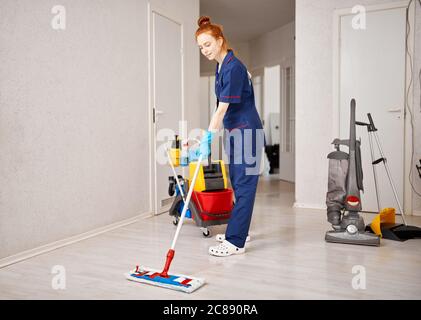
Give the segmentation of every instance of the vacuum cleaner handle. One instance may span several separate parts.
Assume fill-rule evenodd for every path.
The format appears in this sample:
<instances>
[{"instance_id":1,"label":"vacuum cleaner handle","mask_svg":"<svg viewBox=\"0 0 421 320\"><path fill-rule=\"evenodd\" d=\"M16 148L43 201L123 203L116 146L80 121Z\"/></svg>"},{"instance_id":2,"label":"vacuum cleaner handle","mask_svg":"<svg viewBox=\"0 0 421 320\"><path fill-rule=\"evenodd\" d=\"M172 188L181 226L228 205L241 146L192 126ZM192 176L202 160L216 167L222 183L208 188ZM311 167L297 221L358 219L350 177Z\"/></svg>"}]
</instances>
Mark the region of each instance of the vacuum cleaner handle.
<instances>
[{"instance_id":1,"label":"vacuum cleaner handle","mask_svg":"<svg viewBox=\"0 0 421 320\"><path fill-rule=\"evenodd\" d=\"M369 131L373 132L377 131L377 129L374 124L372 117L370 113L367 114L367 115L369 119L370 124Z\"/></svg>"}]
</instances>

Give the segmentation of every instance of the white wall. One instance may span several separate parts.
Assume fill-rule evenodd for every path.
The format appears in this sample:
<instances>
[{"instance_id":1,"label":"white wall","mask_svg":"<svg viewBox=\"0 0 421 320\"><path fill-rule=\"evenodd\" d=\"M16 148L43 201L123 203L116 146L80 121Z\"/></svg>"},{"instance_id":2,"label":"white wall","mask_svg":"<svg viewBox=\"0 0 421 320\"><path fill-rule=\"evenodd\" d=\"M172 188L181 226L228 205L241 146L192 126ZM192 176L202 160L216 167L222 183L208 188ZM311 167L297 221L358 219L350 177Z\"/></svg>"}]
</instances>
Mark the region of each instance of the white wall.
<instances>
[{"instance_id":1,"label":"white wall","mask_svg":"<svg viewBox=\"0 0 421 320\"><path fill-rule=\"evenodd\" d=\"M417 41L415 45L414 64L413 82L414 94L414 122L416 130L415 129L414 135L415 139L414 144L414 161L419 165L421 165L419 161L421 158L421 79L419 78L419 74L421 67L421 6L417 5L416 18L416 24L415 33ZM413 169L414 171L412 175L413 179L413 184L419 195L413 192L413 206L414 214L421 215L421 181L414 163Z\"/></svg>"},{"instance_id":2,"label":"white wall","mask_svg":"<svg viewBox=\"0 0 421 320\"><path fill-rule=\"evenodd\" d=\"M58 31L51 28L51 8L58 3L52 0L1 0L0 5L0 227L0 258L8 256L138 215L149 210L149 135L147 19L147 0L142 0L61 0L67 11L67 30ZM193 126L198 124L199 80L199 57L189 34L194 33L200 5L194 0L155 0L153 2L182 16L185 21L185 60L186 112Z\"/></svg>"},{"instance_id":3,"label":"white wall","mask_svg":"<svg viewBox=\"0 0 421 320\"><path fill-rule=\"evenodd\" d=\"M260 68L277 64L283 65L294 61L295 51L295 45L294 41L295 31L295 23L293 22L264 34L257 38L246 42L229 42L230 46L234 49L236 56L246 65L249 70ZM200 60L200 69L201 75L215 75L216 61L210 61L201 55Z\"/></svg>"},{"instance_id":4,"label":"white wall","mask_svg":"<svg viewBox=\"0 0 421 320\"><path fill-rule=\"evenodd\" d=\"M327 177L328 163L326 157L331 150L330 142L335 138L332 134L333 120L331 116L333 108L332 101L333 79L333 17L334 9L345 8L350 8L357 4L354 0L321 0L317 1L305 0L296 0L296 168L300 168L296 172L296 204L316 208L324 208L327 185ZM421 34L420 30L421 10L417 3L417 12L418 30L416 36L418 40L417 51L414 56L417 57L416 70L420 68L421 49L420 44ZM415 143L419 154L421 133L420 124L420 108L416 106L417 126L415 133L416 139ZM370 5L394 2L389 0L362 0L357 3L363 5ZM418 205L414 209L420 208L420 201L416 200ZM418 72L414 71L414 77L418 78ZM419 90L414 94L419 98ZM415 82L419 89L419 81ZM417 189L421 189L419 181ZM414 180L419 178L415 175Z\"/></svg>"},{"instance_id":5,"label":"white wall","mask_svg":"<svg viewBox=\"0 0 421 320\"><path fill-rule=\"evenodd\" d=\"M295 21L265 34L251 41L250 42L250 70L279 64L283 67L292 63L294 63L295 51L295 43L294 39L295 33Z\"/></svg>"},{"instance_id":6,"label":"white wall","mask_svg":"<svg viewBox=\"0 0 421 320\"><path fill-rule=\"evenodd\" d=\"M250 69L252 73L261 72L264 67L273 67L278 65L282 68L293 65L295 61L295 45L294 41L295 33L295 22L291 23L264 34L257 38L250 41ZM276 113L280 114L280 91L281 93L280 74L281 70L274 70L269 74L265 74L263 84L263 119L265 122L265 134L268 145L273 145L270 132L270 114ZM272 78L278 74L278 80Z\"/></svg>"}]
</instances>

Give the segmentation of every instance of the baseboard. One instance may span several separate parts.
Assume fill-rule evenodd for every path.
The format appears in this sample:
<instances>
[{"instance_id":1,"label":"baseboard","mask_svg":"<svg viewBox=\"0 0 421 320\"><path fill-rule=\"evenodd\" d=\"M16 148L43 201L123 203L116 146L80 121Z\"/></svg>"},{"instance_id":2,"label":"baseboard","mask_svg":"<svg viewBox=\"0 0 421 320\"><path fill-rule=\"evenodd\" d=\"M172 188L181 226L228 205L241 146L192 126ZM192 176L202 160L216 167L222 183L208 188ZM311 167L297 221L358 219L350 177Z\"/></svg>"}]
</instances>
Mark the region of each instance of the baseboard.
<instances>
[{"instance_id":1,"label":"baseboard","mask_svg":"<svg viewBox=\"0 0 421 320\"><path fill-rule=\"evenodd\" d=\"M309 204L296 202L293 204L293 208L313 209L320 210L326 210L326 206L322 206L314 204Z\"/></svg>"},{"instance_id":2,"label":"baseboard","mask_svg":"<svg viewBox=\"0 0 421 320\"><path fill-rule=\"evenodd\" d=\"M421 216L421 211L417 210L413 210L413 216Z\"/></svg>"},{"instance_id":3,"label":"baseboard","mask_svg":"<svg viewBox=\"0 0 421 320\"><path fill-rule=\"evenodd\" d=\"M147 212L134 217L121 221L102 227L74 236L51 243L32 249L7 257L0 259L0 269L10 265L47 252L81 241L118 228L134 223L142 219L150 218L153 213Z\"/></svg>"}]
</instances>

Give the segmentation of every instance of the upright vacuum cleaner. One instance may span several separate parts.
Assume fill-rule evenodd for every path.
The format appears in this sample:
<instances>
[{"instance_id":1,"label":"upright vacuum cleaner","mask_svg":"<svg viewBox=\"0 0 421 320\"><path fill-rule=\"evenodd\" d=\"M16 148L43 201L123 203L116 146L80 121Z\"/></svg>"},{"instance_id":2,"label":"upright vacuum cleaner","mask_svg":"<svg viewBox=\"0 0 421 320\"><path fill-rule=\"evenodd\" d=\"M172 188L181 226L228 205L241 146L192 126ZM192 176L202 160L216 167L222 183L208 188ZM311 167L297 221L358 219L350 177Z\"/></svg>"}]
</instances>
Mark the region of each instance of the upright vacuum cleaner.
<instances>
[{"instance_id":1,"label":"upright vacuum cleaner","mask_svg":"<svg viewBox=\"0 0 421 320\"><path fill-rule=\"evenodd\" d=\"M336 151L332 152L328 155L329 163L328 191L326 196L327 214L327 219L332 225L333 230L326 232L325 239L328 242L374 246L380 246L380 237L374 234L365 231L365 224L363 218L359 213L362 209L360 191L363 191L363 173L362 168L360 142L356 138L356 125L355 116L356 102L353 98L350 104L351 109L350 124L350 136L349 140L345 140L335 139L332 144L335 145ZM349 147L349 153L340 150L340 146L345 146Z\"/></svg>"}]
</instances>

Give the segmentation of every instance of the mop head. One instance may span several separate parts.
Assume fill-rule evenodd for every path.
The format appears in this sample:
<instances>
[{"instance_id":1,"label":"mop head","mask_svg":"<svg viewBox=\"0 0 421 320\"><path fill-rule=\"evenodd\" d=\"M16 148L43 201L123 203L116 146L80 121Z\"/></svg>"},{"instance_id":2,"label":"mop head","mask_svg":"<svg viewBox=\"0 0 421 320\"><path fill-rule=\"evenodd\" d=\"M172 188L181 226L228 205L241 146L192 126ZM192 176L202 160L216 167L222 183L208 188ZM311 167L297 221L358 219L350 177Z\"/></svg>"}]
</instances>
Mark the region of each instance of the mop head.
<instances>
[{"instance_id":1,"label":"mop head","mask_svg":"<svg viewBox=\"0 0 421 320\"><path fill-rule=\"evenodd\" d=\"M160 276L161 272L157 270L142 266L140 266L126 274L126 278L129 280L152 285L184 292L189 293L193 292L205 284L205 280L201 278L194 278L189 276L178 274L180 275L169 275L168 278Z\"/></svg>"}]
</instances>

